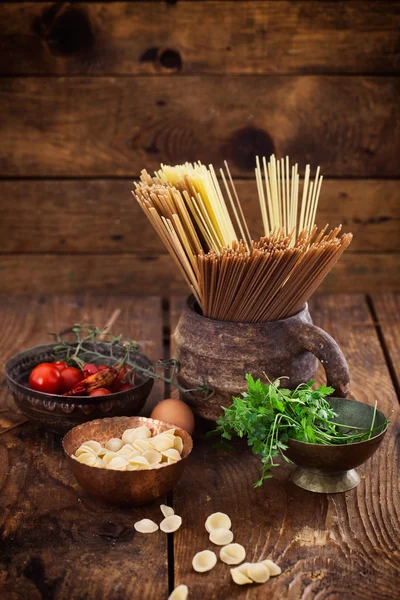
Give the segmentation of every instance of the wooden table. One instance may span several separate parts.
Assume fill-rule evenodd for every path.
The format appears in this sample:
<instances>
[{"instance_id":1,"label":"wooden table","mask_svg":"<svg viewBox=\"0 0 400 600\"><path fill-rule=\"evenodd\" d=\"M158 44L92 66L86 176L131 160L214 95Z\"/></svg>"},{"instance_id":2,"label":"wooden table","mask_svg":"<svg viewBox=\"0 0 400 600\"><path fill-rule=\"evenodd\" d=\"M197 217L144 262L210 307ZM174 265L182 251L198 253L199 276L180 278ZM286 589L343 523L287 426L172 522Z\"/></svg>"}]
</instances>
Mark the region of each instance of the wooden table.
<instances>
[{"instance_id":1,"label":"wooden table","mask_svg":"<svg viewBox=\"0 0 400 600\"><path fill-rule=\"evenodd\" d=\"M0 527L2 538L0 549L0 595L2 599L112 600L167 599L169 590L180 583L188 584L190 600L257 599L388 599L399 598L400 550L399 450L397 444L399 434L398 403L400 368L400 296L385 294L367 298L361 295L316 296L310 308L316 324L330 332L340 344L350 365L352 379L351 392L358 399L372 404L378 398L379 407L387 413L394 409L393 423L379 452L359 469L361 484L349 493L328 496L309 493L295 486L289 479L291 465L274 470L274 477L257 490L251 486L258 476L259 462L244 445L237 445L231 453L218 452L198 432L190 466L171 494L161 500L172 504L183 520L183 527L172 537L159 532L148 536L135 533L133 522L145 517L160 521L159 503L140 509L119 510L100 505L88 497L69 472L60 447L60 438L30 425L16 410L2 378L0 424ZM61 330L85 318L102 326L116 309L122 310L115 329L140 341L144 352L154 359L169 356L171 336L181 309L182 298L80 297L29 297L0 298L0 344L3 360L25 348L46 341L46 332ZM220 562L209 574L198 574L191 570L191 559L197 551L211 547L203 525L208 514L220 510L230 514L236 541L245 545L249 561L270 557L282 567L282 575L261 586L241 587L232 584L228 567ZM156 384L150 403L158 401L169 391Z\"/></svg>"}]
</instances>

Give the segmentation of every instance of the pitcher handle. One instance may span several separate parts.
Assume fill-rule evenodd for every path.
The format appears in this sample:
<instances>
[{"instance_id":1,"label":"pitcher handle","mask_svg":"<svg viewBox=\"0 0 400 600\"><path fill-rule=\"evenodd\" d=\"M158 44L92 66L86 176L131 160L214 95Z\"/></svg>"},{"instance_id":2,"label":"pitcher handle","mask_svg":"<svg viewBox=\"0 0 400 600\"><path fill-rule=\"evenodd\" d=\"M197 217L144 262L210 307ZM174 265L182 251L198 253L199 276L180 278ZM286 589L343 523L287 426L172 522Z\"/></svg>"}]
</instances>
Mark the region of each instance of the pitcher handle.
<instances>
[{"instance_id":1,"label":"pitcher handle","mask_svg":"<svg viewBox=\"0 0 400 600\"><path fill-rule=\"evenodd\" d=\"M350 375L348 365L343 353L335 340L330 335L320 328L312 324L304 323L294 324L294 332L296 339L303 348L316 356L323 366L326 374L327 381L327 385L335 389L334 396L344 398L346 398L349 390Z\"/></svg>"}]
</instances>

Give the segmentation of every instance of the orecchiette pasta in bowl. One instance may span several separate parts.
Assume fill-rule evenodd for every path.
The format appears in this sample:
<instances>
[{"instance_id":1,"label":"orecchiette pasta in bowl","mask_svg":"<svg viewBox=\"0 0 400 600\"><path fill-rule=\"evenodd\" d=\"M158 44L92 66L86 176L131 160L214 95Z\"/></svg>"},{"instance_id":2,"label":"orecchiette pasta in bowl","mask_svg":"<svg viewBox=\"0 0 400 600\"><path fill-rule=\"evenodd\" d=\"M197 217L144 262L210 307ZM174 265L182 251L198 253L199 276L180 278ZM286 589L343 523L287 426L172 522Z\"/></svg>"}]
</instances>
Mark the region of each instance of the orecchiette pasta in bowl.
<instances>
[{"instance_id":1,"label":"orecchiette pasta in bowl","mask_svg":"<svg viewBox=\"0 0 400 600\"><path fill-rule=\"evenodd\" d=\"M63 440L63 446L69 466L76 479L89 494L104 502L120 506L139 506L155 500L171 489L182 473L193 445L191 436L184 430L171 424L144 417L116 417L91 421L78 426L67 433Z\"/></svg>"}]
</instances>

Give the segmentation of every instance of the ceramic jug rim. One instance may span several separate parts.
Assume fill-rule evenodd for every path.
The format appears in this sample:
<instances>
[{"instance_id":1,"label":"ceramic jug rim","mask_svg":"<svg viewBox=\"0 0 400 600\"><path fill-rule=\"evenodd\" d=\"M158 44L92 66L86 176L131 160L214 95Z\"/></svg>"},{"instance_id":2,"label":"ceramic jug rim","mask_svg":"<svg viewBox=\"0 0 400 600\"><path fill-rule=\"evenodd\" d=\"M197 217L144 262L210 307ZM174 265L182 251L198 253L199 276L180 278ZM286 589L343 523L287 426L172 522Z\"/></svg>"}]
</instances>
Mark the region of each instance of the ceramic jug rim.
<instances>
[{"instance_id":1,"label":"ceramic jug rim","mask_svg":"<svg viewBox=\"0 0 400 600\"><path fill-rule=\"evenodd\" d=\"M196 310L196 306L199 307L198 303L195 298L193 294L192 294L187 297L186 302L186 307L192 314L196 318L218 324L225 323L229 323L245 325L259 325L275 323L284 322L288 322L291 320L296 320L304 314L308 313L308 303L306 302L301 310L295 314L285 318L281 319L255 323L249 322L241 322L227 321L219 320L208 317L206 317Z\"/></svg>"}]
</instances>

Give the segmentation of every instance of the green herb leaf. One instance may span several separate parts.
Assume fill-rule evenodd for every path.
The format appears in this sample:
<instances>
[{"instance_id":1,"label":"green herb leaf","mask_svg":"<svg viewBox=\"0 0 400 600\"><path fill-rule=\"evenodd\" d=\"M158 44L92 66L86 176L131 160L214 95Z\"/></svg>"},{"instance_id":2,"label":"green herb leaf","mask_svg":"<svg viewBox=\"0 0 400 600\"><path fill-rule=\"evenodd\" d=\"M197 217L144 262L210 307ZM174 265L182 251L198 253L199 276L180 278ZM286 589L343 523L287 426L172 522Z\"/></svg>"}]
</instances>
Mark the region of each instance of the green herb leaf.
<instances>
[{"instance_id":1,"label":"green herb leaf","mask_svg":"<svg viewBox=\"0 0 400 600\"><path fill-rule=\"evenodd\" d=\"M331 445L344 444L369 439L376 432L374 428L376 409L369 429L350 427L334 422L337 415L325 398L334 392L333 388L322 384L318 389L313 389L314 380L300 384L294 391L280 387L281 383L279 378L272 383L263 383L260 379L256 380L248 373L246 377L248 389L238 397L234 397L230 406L224 409L224 414L217 422L217 428L211 433L220 435L222 439L230 440L235 436L246 439L253 452L261 458L262 468L261 478L253 487L259 487L264 480L272 476L270 470L279 464L273 459L281 455L285 461L291 462L285 453L288 447L287 442L291 439L312 443Z\"/></svg>"}]
</instances>

